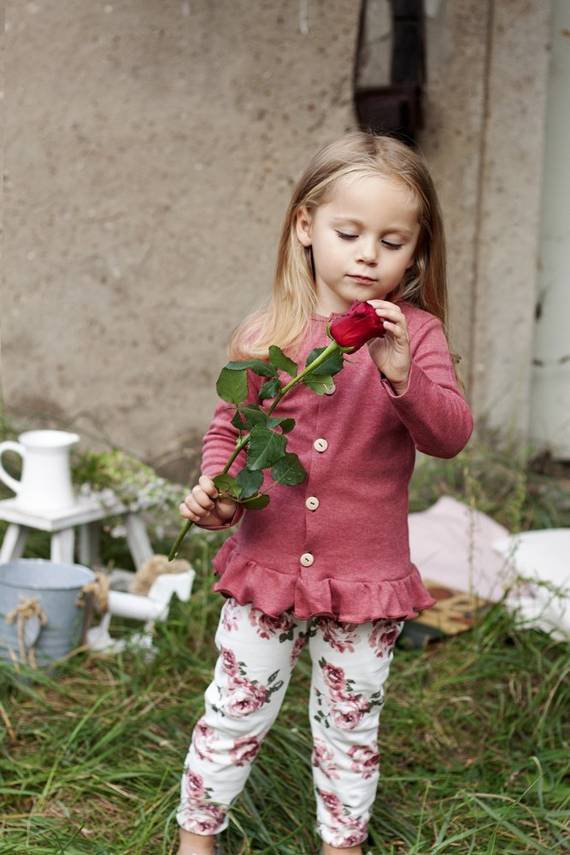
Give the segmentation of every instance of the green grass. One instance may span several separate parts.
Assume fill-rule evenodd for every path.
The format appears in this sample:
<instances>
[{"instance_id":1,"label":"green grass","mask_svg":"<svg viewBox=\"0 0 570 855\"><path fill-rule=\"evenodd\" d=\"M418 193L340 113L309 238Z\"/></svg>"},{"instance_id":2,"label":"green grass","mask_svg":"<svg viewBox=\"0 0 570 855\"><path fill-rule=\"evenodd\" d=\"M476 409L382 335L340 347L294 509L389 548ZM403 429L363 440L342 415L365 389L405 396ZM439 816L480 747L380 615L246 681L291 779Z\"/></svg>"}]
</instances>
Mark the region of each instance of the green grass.
<instances>
[{"instance_id":1,"label":"green grass","mask_svg":"<svg viewBox=\"0 0 570 855\"><path fill-rule=\"evenodd\" d=\"M538 631L518 632L501 606L496 606L474 630L419 651L397 649L381 722L381 780L370 832L372 851L379 853L551 853L564 851L570 815L570 761L568 753L569 650ZM6 665L0 671L0 686L7 723L0 758L0 794L4 805L0 853L173 853L176 848L175 810L182 764L194 722L201 713L203 691L209 682L215 655L212 639L221 601L210 593L206 558L199 556L193 560L200 574L191 602L174 604L168 622L159 627L156 660L146 666L140 656L125 654L112 659L77 652L53 674L31 673L26 682ZM306 651L300 660L276 725L268 736L224 838L229 853L316 853L310 769L310 736L306 710L310 670Z\"/></svg>"},{"instance_id":2,"label":"green grass","mask_svg":"<svg viewBox=\"0 0 570 855\"><path fill-rule=\"evenodd\" d=\"M570 647L540 632L519 630L499 603L470 631L415 651L398 644L387 689L380 730L381 778L370 831L370 849L379 855L443 853L546 853L569 852L570 794ZM0 853L27 853L175 853L177 844L176 809L183 761L215 659L213 636L223 599L211 592L211 558L224 537L198 534L186 540L185 549L198 574L190 602L175 601L167 622L157 625L157 657L148 665L139 653L107 657L77 650L53 672L17 672L7 665L0 666ZM310 664L307 651L300 658L278 720L267 738L223 838L227 853L278 853L300 855L318 852L310 767L311 743L307 710ZM445 492L473 502L511 528L567 525L569 509L566 473L549 474L484 451L472 450L451 461L424 460L413 479L412 508L421 509ZM104 557L126 566L120 542L104 538ZM36 555L47 555L47 539L38 533L31 546ZM170 541L154 545L165 553ZM117 622L125 635L131 626Z\"/></svg>"}]
</instances>

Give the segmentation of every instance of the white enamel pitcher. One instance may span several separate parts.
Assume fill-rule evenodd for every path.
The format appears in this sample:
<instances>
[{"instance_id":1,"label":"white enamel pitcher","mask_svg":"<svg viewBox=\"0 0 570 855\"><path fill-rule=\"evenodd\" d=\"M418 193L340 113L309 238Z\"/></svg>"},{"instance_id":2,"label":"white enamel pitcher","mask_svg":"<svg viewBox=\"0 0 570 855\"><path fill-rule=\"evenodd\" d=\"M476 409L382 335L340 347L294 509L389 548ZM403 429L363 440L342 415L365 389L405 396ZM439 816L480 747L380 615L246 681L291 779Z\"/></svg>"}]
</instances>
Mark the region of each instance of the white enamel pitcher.
<instances>
[{"instance_id":1,"label":"white enamel pitcher","mask_svg":"<svg viewBox=\"0 0 570 855\"><path fill-rule=\"evenodd\" d=\"M75 499L72 486L69 455L71 446L78 442L80 438L77 434L56 430L35 430L22 433L18 438L20 442L6 441L0 443L0 479L17 494L17 505L23 510L35 512L62 510L74 505ZM1 462L2 453L8 449L21 455L23 459L21 480L14 479L3 468Z\"/></svg>"}]
</instances>

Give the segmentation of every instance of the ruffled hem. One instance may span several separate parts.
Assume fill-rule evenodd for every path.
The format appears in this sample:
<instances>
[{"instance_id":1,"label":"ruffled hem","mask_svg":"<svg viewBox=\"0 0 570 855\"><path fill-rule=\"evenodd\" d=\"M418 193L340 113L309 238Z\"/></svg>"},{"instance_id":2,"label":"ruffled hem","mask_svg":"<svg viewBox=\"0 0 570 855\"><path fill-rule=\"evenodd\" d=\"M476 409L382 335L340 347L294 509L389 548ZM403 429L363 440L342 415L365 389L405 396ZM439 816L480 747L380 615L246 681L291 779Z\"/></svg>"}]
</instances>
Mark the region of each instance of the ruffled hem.
<instances>
[{"instance_id":1,"label":"ruffled hem","mask_svg":"<svg viewBox=\"0 0 570 855\"><path fill-rule=\"evenodd\" d=\"M290 609L296 618L305 620L317 616L329 616L339 621L359 624L382 618L400 620L415 618L423 611L437 602L423 585L417 568L411 563L409 575L396 580L386 580L381 582L327 578L311 581L264 566L240 553L234 538L229 538L222 546L213 560L213 568L220 579L212 585L212 590L231 596L241 605L251 604L266 614L275 617Z\"/></svg>"}]
</instances>

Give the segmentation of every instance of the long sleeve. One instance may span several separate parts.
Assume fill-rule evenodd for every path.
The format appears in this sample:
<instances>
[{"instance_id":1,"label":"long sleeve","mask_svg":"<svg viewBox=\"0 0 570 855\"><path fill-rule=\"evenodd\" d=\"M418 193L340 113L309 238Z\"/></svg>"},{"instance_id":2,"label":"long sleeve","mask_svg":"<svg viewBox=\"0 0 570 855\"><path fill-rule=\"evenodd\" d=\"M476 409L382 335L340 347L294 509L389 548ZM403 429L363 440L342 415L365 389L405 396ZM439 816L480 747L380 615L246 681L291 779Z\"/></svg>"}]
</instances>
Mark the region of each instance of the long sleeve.
<instances>
[{"instance_id":1,"label":"long sleeve","mask_svg":"<svg viewBox=\"0 0 570 855\"><path fill-rule=\"evenodd\" d=\"M238 430L231 422L236 409L234 405L224 401L218 401L210 425L203 439L202 446L201 472L210 477L217 475L223 470L229 458L235 449L236 441L239 436ZM223 530L236 524L241 519L245 512L244 506L238 506L233 517L224 524L216 526L199 525L208 530ZM235 475L246 465L246 454L243 448L232 464L229 470L229 475ZM255 376L248 370L248 402L257 401L257 385Z\"/></svg>"},{"instance_id":2,"label":"long sleeve","mask_svg":"<svg viewBox=\"0 0 570 855\"><path fill-rule=\"evenodd\" d=\"M203 439L202 446L201 472L211 477L220 473L223 469L234 450L239 433L235 426L230 423L235 411L235 406L221 400L216 406L211 422ZM229 474L234 475L245 465L245 452L243 448L230 467Z\"/></svg>"},{"instance_id":3,"label":"long sleeve","mask_svg":"<svg viewBox=\"0 0 570 855\"><path fill-rule=\"evenodd\" d=\"M450 458L458 454L466 445L473 430L473 418L470 409L457 384L446 338L439 318L432 317L419 328L412 342L412 358L407 389L400 394L396 394L388 379L382 376L381 383L409 432L418 451L435 457Z\"/></svg>"},{"instance_id":4,"label":"long sleeve","mask_svg":"<svg viewBox=\"0 0 570 855\"><path fill-rule=\"evenodd\" d=\"M212 419L203 439L202 446L201 471L210 477L221 472L235 449L236 442L240 433L231 421L236 410L236 406L221 399L216 405ZM264 380L248 369L247 374L248 390L247 403L257 402L258 385ZM246 462L246 454L243 448L229 470L229 474L234 475L244 467Z\"/></svg>"}]
</instances>

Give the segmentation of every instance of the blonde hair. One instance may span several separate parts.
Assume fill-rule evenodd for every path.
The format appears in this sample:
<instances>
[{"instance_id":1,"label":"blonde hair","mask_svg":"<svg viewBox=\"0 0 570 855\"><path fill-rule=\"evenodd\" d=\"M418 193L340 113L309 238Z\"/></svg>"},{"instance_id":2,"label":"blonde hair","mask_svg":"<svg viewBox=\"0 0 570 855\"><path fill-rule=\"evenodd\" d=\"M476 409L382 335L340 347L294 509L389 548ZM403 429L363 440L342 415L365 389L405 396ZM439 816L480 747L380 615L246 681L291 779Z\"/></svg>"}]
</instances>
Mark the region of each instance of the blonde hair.
<instances>
[{"instance_id":1,"label":"blonde hair","mask_svg":"<svg viewBox=\"0 0 570 855\"><path fill-rule=\"evenodd\" d=\"M355 131L319 148L296 185L284 219L278 250L272 293L266 304L248 315L233 332L229 345L230 359L267 358L270 344L294 351L306 335L317 300L311 247L303 247L296 234L296 217L302 206L312 211L328 199L339 179L348 176L378 175L400 180L412 191L418 202L419 235L413 263L396 290L387 299L407 301L439 317L447 337L447 295L445 239L441 213L436 191L422 156L395 137Z\"/></svg>"}]
</instances>

